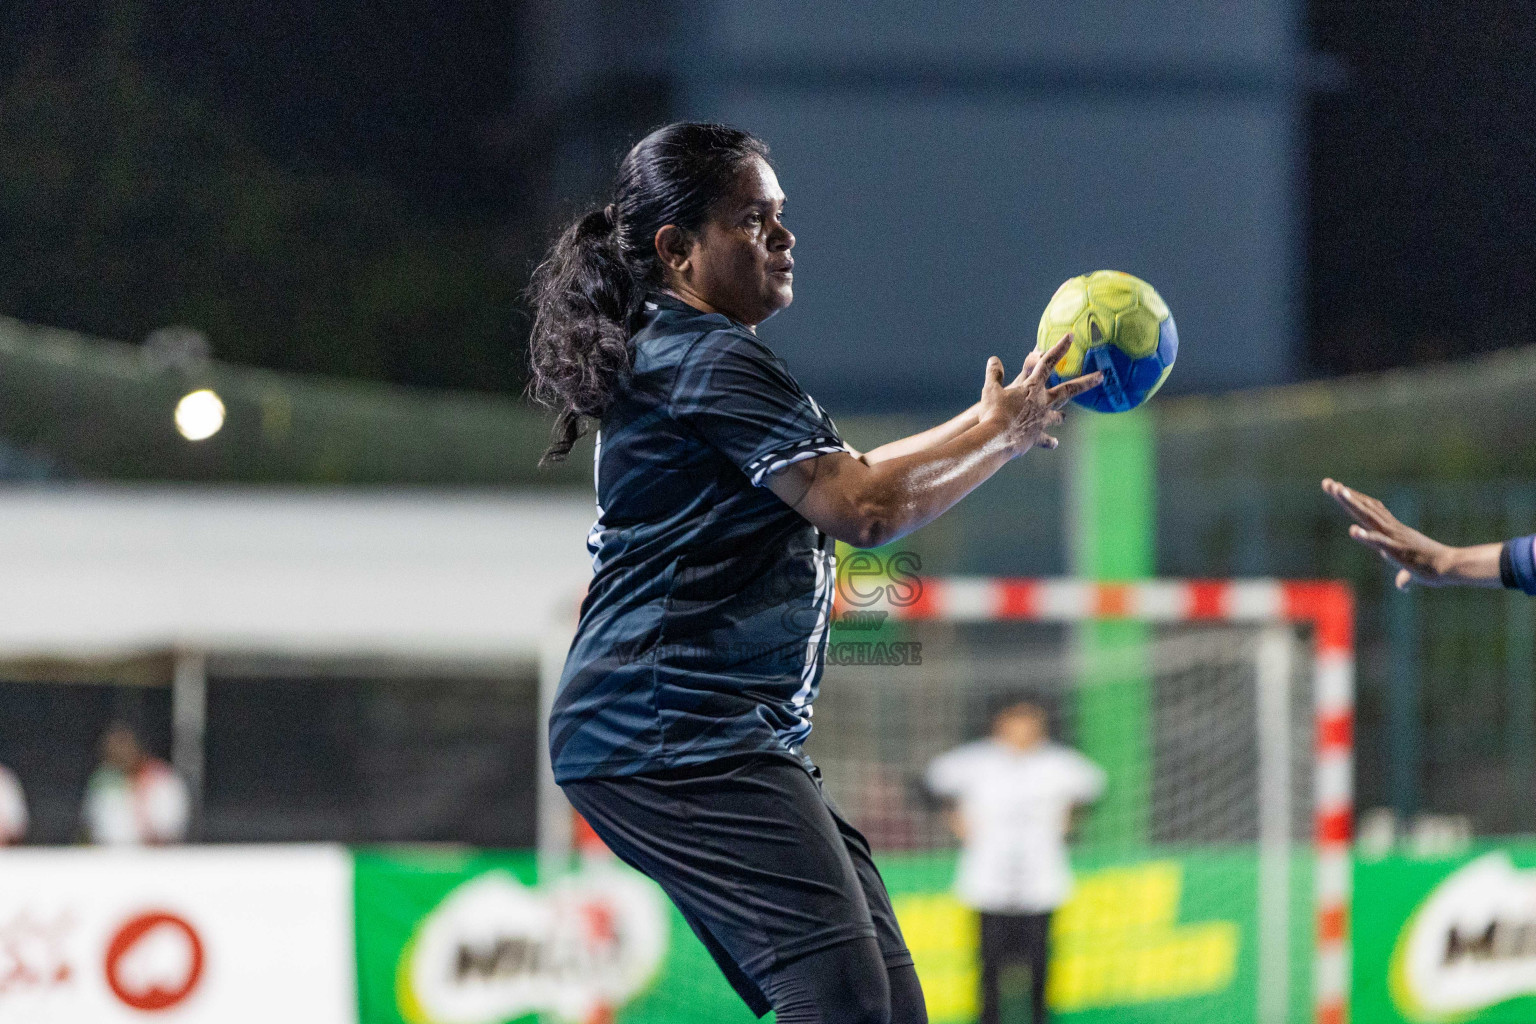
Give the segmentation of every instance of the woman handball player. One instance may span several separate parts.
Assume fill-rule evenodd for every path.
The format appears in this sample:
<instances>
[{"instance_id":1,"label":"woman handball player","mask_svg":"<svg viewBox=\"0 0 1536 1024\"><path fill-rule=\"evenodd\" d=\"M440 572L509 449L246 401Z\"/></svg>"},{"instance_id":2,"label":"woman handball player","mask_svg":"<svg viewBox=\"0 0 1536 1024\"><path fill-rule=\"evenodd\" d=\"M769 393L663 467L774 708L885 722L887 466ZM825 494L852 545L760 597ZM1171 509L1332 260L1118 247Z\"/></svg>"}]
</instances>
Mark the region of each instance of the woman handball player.
<instances>
[{"instance_id":1,"label":"woman handball player","mask_svg":"<svg viewBox=\"0 0 1536 1024\"><path fill-rule=\"evenodd\" d=\"M987 361L979 402L944 424L865 453L854 451L755 328L792 302L795 237L785 225L785 200L763 142L739 130L713 124L673 124L646 136L622 159L609 203L579 218L562 233L532 279L531 393L558 414L547 459L562 459L585 430L596 427L598 518L587 540L595 567L551 715L549 741L555 776L573 805L618 857L655 880L672 899L754 1014L775 1011L780 1024L917 1024L928 1019L917 975L867 842L822 793L820 772L803 751L821 672L835 581L834 540L865 548L893 541L930 522L1011 461L1036 446L1052 448L1063 404L1100 383L1097 373L1048 387L1047 377L1070 337L1008 381L999 358Z\"/></svg>"}]
</instances>

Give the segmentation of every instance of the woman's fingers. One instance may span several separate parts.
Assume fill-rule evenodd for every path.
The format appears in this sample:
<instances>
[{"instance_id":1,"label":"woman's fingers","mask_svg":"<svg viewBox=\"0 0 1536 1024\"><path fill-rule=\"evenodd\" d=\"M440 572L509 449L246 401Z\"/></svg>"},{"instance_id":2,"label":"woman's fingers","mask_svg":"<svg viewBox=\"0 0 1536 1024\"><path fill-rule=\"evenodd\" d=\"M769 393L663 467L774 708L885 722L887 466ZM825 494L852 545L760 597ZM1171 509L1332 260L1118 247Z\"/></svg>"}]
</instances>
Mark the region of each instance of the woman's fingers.
<instances>
[{"instance_id":1,"label":"woman's fingers","mask_svg":"<svg viewBox=\"0 0 1536 1024\"><path fill-rule=\"evenodd\" d=\"M1363 526L1377 530L1390 529L1400 525L1384 504L1369 495L1353 490L1338 482L1330 479L1324 479L1324 490L1353 518Z\"/></svg>"},{"instance_id":2,"label":"woman's fingers","mask_svg":"<svg viewBox=\"0 0 1536 1024\"><path fill-rule=\"evenodd\" d=\"M1438 546L1430 539L1403 524L1377 499L1349 488L1328 477L1323 482L1323 490L1357 521L1348 528L1350 537L1373 550L1385 561L1400 568L1393 579L1398 589L1405 590L1416 580L1435 586L1442 572L1436 565L1435 554Z\"/></svg>"},{"instance_id":3,"label":"woman's fingers","mask_svg":"<svg viewBox=\"0 0 1536 1024\"><path fill-rule=\"evenodd\" d=\"M1052 407L1058 409L1073 398L1099 385L1103 380L1103 372L1097 372L1074 378L1057 385L1049 390L1047 394Z\"/></svg>"},{"instance_id":4,"label":"woman's fingers","mask_svg":"<svg viewBox=\"0 0 1536 1024\"><path fill-rule=\"evenodd\" d=\"M1049 428L1059 425L1064 421L1064 415L1059 411L1053 409L1047 411L1037 427L1039 432L1032 446L1053 450L1059 446L1059 439L1045 432Z\"/></svg>"},{"instance_id":5,"label":"woman's fingers","mask_svg":"<svg viewBox=\"0 0 1536 1024\"><path fill-rule=\"evenodd\" d=\"M1366 527L1349 527L1349 539L1358 540L1380 556L1390 561L1395 559L1387 553L1387 548L1394 547L1391 540L1372 530L1366 530Z\"/></svg>"},{"instance_id":6,"label":"woman's fingers","mask_svg":"<svg viewBox=\"0 0 1536 1024\"><path fill-rule=\"evenodd\" d=\"M1002 360L995 356L990 356L987 362L985 371L983 388L984 392L992 388L1002 386L1004 372Z\"/></svg>"},{"instance_id":7,"label":"woman's fingers","mask_svg":"<svg viewBox=\"0 0 1536 1024\"><path fill-rule=\"evenodd\" d=\"M1073 337L1072 333L1068 333L1043 354L1031 369L1026 380L1043 382L1047 380L1051 371L1066 353L1070 347Z\"/></svg>"},{"instance_id":8,"label":"woman's fingers","mask_svg":"<svg viewBox=\"0 0 1536 1024\"><path fill-rule=\"evenodd\" d=\"M1325 481L1325 490L1345 512L1362 525L1367 527L1376 525L1374 517L1368 514L1364 508L1360 505L1355 494L1343 485L1333 481Z\"/></svg>"},{"instance_id":9,"label":"woman's fingers","mask_svg":"<svg viewBox=\"0 0 1536 1024\"><path fill-rule=\"evenodd\" d=\"M1352 525L1349 529L1350 536L1357 541L1371 547L1382 553L1386 548L1398 549L1399 545L1385 535L1368 529L1359 525Z\"/></svg>"},{"instance_id":10,"label":"woman's fingers","mask_svg":"<svg viewBox=\"0 0 1536 1024\"><path fill-rule=\"evenodd\" d=\"M1323 482L1323 489L1331 498L1353 518L1358 521L1362 520L1362 513L1357 509L1353 493L1342 484L1334 480L1325 478Z\"/></svg>"},{"instance_id":11,"label":"woman's fingers","mask_svg":"<svg viewBox=\"0 0 1536 1024\"><path fill-rule=\"evenodd\" d=\"M1427 564L1421 553L1412 547L1383 534L1368 530L1359 526L1350 526L1350 536L1377 553L1383 560L1411 572L1414 566L1422 568Z\"/></svg>"},{"instance_id":12,"label":"woman's fingers","mask_svg":"<svg viewBox=\"0 0 1536 1024\"><path fill-rule=\"evenodd\" d=\"M1398 521L1381 501L1368 495L1346 489L1347 493L1359 509L1375 523L1378 529L1387 528L1398 525Z\"/></svg>"}]
</instances>

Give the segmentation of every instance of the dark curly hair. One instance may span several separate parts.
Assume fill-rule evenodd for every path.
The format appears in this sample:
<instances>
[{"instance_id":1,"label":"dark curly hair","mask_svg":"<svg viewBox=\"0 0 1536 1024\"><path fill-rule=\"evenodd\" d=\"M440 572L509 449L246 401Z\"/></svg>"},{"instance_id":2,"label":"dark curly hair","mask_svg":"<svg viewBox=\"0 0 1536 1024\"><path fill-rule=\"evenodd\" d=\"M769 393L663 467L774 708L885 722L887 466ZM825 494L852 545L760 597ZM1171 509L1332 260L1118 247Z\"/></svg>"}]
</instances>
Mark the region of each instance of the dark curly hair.
<instances>
[{"instance_id":1,"label":"dark curly hair","mask_svg":"<svg viewBox=\"0 0 1536 1024\"><path fill-rule=\"evenodd\" d=\"M658 229L671 224L691 233L700 230L717 202L727 194L741 165L753 157L767 158L768 146L748 133L719 124L677 123L656 130L636 144L620 163L612 202L582 216L563 231L533 275L528 293L534 316L530 341L530 395L557 414L552 438L540 464L561 461L592 422L600 419L632 365L629 341L646 291L663 285L662 268L653 243Z\"/></svg>"}]
</instances>

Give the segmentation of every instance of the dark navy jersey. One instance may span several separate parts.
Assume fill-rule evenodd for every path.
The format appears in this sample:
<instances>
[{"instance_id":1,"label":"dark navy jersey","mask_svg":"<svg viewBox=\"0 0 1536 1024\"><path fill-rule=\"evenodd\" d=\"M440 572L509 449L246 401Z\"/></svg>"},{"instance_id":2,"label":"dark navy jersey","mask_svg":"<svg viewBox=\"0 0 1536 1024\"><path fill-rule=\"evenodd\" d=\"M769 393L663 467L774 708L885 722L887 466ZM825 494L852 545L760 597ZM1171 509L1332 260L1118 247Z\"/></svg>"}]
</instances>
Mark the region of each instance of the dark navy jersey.
<instances>
[{"instance_id":1,"label":"dark navy jersey","mask_svg":"<svg viewBox=\"0 0 1536 1024\"><path fill-rule=\"evenodd\" d=\"M805 740L819 680L835 580L832 542L764 486L771 475L797 461L846 449L832 421L798 385L782 360L739 323L659 295L646 302L644 324L632 340L633 370L602 419L596 458L598 517L588 541L595 568L549 724L556 780L621 775L698 764L733 754L787 751Z\"/></svg>"}]
</instances>

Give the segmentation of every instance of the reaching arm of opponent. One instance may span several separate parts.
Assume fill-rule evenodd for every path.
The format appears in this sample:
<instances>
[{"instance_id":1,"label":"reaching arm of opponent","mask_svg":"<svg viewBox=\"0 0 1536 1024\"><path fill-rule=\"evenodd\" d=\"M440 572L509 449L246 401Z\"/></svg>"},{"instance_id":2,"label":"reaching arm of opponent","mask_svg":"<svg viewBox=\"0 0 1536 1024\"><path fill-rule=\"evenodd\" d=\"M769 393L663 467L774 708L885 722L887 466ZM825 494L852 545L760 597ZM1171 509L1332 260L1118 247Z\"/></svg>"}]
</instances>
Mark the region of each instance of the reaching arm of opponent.
<instances>
[{"instance_id":1,"label":"reaching arm of opponent","mask_svg":"<svg viewBox=\"0 0 1536 1024\"><path fill-rule=\"evenodd\" d=\"M880 450L860 458L846 452L825 454L786 466L766 482L778 496L826 534L857 547L875 547L897 539L931 522L1007 463L1037 445L1054 449L1058 442L1046 431L1062 421L1061 407L1072 398L1100 384L1103 375L1094 373L1048 388L1048 373L1070 345L1070 335L1042 357L1031 356L1020 375L1005 385L1003 364L995 357L990 358L974 425L961 422L967 414L935 429L943 439L927 448L915 443L924 433L886 447L896 453L873 458Z\"/></svg>"},{"instance_id":2,"label":"reaching arm of opponent","mask_svg":"<svg viewBox=\"0 0 1536 1024\"><path fill-rule=\"evenodd\" d=\"M1497 587L1503 585L1536 594L1536 566L1530 537L1520 538L1504 544L1494 543L1462 547L1447 546L1400 522L1379 500L1327 478L1321 486L1355 521L1349 528L1350 537L1377 552L1387 562L1399 568L1395 580L1397 588L1406 590L1412 582L1434 587L1457 586Z\"/></svg>"}]
</instances>

